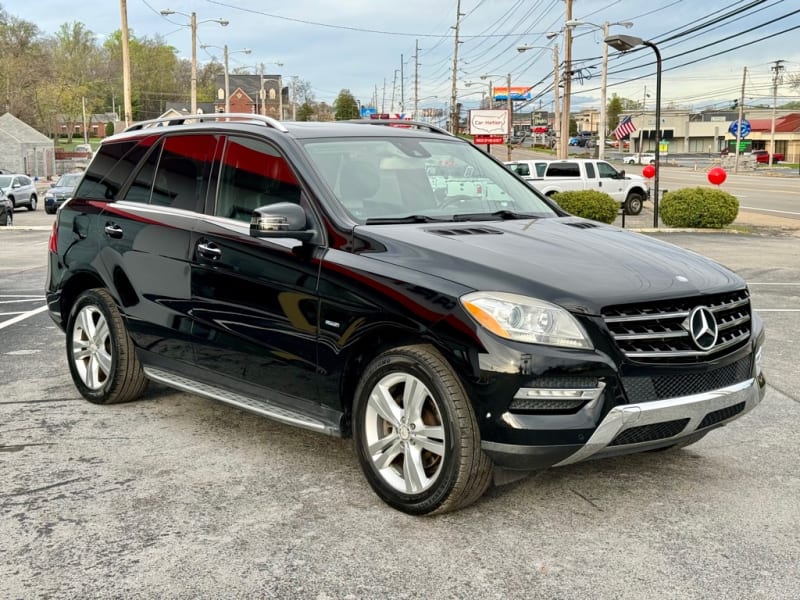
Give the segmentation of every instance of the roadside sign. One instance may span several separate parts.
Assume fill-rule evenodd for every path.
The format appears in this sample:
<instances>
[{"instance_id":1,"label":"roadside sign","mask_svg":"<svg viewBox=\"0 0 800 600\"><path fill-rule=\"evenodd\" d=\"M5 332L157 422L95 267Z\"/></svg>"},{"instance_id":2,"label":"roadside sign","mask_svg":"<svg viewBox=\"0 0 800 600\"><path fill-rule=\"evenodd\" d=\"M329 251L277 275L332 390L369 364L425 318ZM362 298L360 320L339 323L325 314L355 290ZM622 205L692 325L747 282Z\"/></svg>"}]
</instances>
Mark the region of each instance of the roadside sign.
<instances>
[{"instance_id":1,"label":"roadside sign","mask_svg":"<svg viewBox=\"0 0 800 600\"><path fill-rule=\"evenodd\" d=\"M504 110L469 110L469 133L472 135L504 135L508 133L508 111Z\"/></svg>"},{"instance_id":2,"label":"roadside sign","mask_svg":"<svg viewBox=\"0 0 800 600\"><path fill-rule=\"evenodd\" d=\"M501 135L475 135L473 141L474 144L502 144L505 138Z\"/></svg>"},{"instance_id":3,"label":"roadside sign","mask_svg":"<svg viewBox=\"0 0 800 600\"><path fill-rule=\"evenodd\" d=\"M740 137L745 138L751 131L751 125L748 120L742 119L741 122L741 130ZM731 122L728 129L729 133L733 136L737 136L738 124L738 120Z\"/></svg>"}]
</instances>

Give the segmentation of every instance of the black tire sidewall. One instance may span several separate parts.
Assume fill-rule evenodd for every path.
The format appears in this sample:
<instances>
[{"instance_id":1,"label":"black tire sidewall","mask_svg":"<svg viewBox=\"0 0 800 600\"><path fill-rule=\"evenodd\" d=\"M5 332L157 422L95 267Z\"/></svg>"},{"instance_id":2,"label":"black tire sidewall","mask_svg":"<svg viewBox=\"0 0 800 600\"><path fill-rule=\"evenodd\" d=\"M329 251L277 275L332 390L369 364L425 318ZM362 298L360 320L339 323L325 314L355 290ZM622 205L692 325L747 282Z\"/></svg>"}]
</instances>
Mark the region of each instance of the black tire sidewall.
<instances>
[{"instance_id":1,"label":"black tire sidewall","mask_svg":"<svg viewBox=\"0 0 800 600\"><path fill-rule=\"evenodd\" d=\"M93 290L88 290L79 297L70 313L66 333L67 360L73 381L82 396L91 402L99 404L107 403L116 378L119 365L120 350L119 345L118 332L113 321L113 317L104 296ZM101 312L106 321L111 341L111 363L109 375L103 386L99 390L94 390L86 386L79 375L75 366L72 354L72 347L75 321L80 311L89 306L94 307Z\"/></svg>"},{"instance_id":2,"label":"black tire sidewall","mask_svg":"<svg viewBox=\"0 0 800 600\"><path fill-rule=\"evenodd\" d=\"M390 506L411 514L424 514L432 512L446 500L456 481L460 451L456 441L459 435L455 410L447 390L440 379L424 364L411 355L398 350L384 354L367 367L356 391L354 410L354 425L353 434L359 461L367 479L376 494ZM428 489L418 494L407 494L399 492L387 484L378 472L366 450L365 433L365 416L368 398L371 391L380 380L387 375L398 371L410 374L417 378L428 388L435 400L440 413L445 431L445 454L443 466L436 482Z\"/></svg>"}]
</instances>

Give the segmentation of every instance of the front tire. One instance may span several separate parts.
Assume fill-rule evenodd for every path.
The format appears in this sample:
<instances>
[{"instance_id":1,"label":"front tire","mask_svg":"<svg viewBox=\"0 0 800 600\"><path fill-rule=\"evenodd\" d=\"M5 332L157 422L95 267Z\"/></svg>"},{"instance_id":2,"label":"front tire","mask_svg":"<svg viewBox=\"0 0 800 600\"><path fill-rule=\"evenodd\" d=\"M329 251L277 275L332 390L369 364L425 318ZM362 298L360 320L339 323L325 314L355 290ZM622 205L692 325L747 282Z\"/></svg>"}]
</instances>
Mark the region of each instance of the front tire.
<instances>
[{"instance_id":1,"label":"front tire","mask_svg":"<svg viewBox=\"0 0 800 600\"><path fill-rule=\"evenodd\" d=\"M474 411L463 387L451 367L435 348L424 344L396 348L383 353L366 366L355 394L354 417L354 438L359 461L369 483L378 496L391 506L408 514L419 515L452 511L472 503L482 495L491 483L492 462L480 447L480 436Z\"/></svg>"},{"instance_id":2,"label":"front tire","mask_svg":"<svg viewBox=\"0 0 800 600\"><path fill-rule=\"evenodd\" d=\"M637 215L641 213L643 207L644 197L640 193L636 192L630 192L625 202L625 207L624 207L626 214L631 215Z\"/></svg>"},{"instance_id":3,"label":"front tire","mask_svg":"<svg viewBox=\"0 0 800 600\"><path fill-rule=\"evenodd\" d=\"M73 381L84 398L96 404L111 404L135 400L143 391L147 382L120 313L112 297L107 291L98 288L84 291L78 298L69 316L66 336L67 358Z\"/></svg>"}]
</instances>

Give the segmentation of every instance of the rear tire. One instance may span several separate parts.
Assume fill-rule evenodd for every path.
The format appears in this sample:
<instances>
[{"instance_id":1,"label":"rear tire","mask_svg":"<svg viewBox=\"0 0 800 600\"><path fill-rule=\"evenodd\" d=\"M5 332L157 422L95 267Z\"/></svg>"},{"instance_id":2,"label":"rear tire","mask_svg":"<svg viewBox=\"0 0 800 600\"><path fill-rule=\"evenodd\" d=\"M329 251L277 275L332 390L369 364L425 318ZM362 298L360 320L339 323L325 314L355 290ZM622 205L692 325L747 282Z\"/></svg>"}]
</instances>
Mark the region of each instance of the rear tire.
<instances>
[{"instance_id":1,"label":"rear tire","mask_svg":"<svg viewBox=\"0 0 800 600\"><path fill-rule=\"evenodd\" d=\"M37 207L37 199L36 195L31 195L29 202L28 209L30 211L35 211Z\"/></svg>"},{"instance_id":2,"label":"rear tire","mask_svg":"<svg viewBox=\"0 0 800 600\"><path fill-rule=\"evenodd\" d=\"M365 369L355 394L354 417L354 438L359 461L369 483L378 496L392 507L412 515L443 513L463 507L477 500L489 487L492 477L492 461L480 448L480 436L474 411L463 387L451 367L436 349L427 345L414 345L392 349L375 358Z\"/></svg>"},{"instance_id":3,"label":"rear tire","mask_svg":"<svg viewBox=\"0 0 800 600\"><path fill-rule=\"evenodd\" d=\"M120 313L112 297L107 291L98 288L84 291L78 298L71 311L68 321L66 341L68 363L73 381L84 398L96 404L111 404L135 400L143 392L147 382Z\"/></svg>"}]
</instances>

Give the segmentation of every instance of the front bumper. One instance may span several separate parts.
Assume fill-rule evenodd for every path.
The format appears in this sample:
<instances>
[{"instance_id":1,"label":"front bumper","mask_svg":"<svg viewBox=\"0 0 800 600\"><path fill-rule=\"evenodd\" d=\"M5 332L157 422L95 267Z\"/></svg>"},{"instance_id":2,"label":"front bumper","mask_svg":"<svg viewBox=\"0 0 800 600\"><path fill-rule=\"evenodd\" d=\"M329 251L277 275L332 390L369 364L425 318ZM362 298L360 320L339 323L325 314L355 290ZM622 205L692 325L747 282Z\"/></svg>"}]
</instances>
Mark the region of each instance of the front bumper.
<instances>
[{"instance_id":1,"label":"front bumper","mask_svg":"<svg viewBox=\"0 0 800 600\"><path fill-rule=\"evenodd\" d=\"M531 470L565 465L590 459L626 454L665 447L698 439L712 429L723 425L749 412L763 399L766 383L760 372L757 376L727 387L694 395L617 406L611 409L584 445L567 445L529 446L483 441L482 448L494 461L497 467L515 470Z\"/></svg>"}]
</instances>

